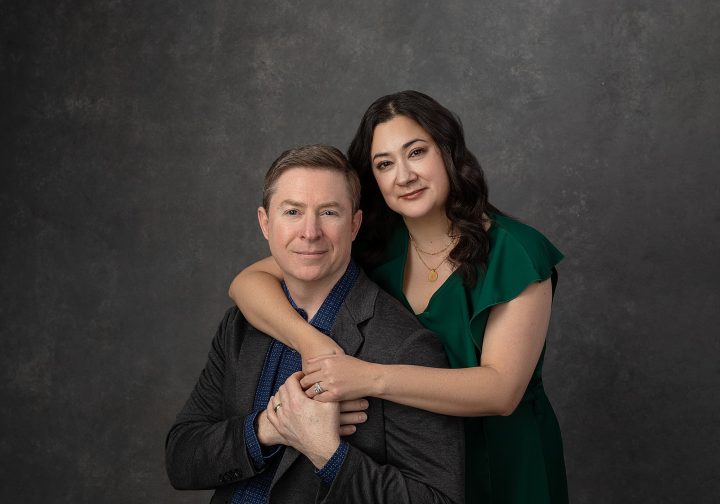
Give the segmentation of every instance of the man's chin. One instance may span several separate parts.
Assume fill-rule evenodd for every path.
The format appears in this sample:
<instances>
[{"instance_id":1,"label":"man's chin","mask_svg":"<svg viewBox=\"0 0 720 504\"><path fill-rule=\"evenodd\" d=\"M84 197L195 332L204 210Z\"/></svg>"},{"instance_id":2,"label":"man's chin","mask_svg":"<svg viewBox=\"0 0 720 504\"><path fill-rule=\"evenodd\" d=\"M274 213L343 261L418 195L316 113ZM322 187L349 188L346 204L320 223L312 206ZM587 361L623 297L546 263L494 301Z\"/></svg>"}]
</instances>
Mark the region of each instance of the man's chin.
<instances>
[{"instance_id":1,"label":"man's chin","mask_svg":"<svg viewBox=\"0 0 720 504\"><path fill-rule=\"evenodd\" d=\"M316 282L321 280L327 275L327 271L325 267L317 266L304 266L306 267L295 268L285 271L286 275L291 277L298 281L311 283L312 282Z\"/></svg>"}]
</instances>

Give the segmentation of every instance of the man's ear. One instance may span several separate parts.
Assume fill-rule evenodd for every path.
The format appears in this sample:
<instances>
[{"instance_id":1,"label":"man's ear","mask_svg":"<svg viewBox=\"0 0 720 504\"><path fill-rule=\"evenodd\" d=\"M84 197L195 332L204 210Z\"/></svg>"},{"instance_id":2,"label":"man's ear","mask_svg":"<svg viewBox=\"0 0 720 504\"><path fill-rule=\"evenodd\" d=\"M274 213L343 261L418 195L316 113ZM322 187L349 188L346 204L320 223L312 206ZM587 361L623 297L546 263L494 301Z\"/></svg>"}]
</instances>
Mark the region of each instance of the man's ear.
<instances>
[{"instance_id":1,"label":"man's ear","mask_svg":"<svg viewBox=\"0 0 720 504\"><path fill-rule=\"evenodd\" d=\"M268 230L269 228L268 224L269 220L269 217L264 207L260 206L257 211L258 222L262 232L266 240L270 239L269 238L269 234Z\"/></svg>"},{"instance_id":2,"label":"man's ear","mask_svg":"<svg viewBox=\"0 0 720 504\"><path fill-rule=\"evenodd\" d=\"M356 237L361 225L362 219L362 210L357 210L355 214L353 215L352 220L352 239L353 241Z\"/></svg>"}]
</instances>

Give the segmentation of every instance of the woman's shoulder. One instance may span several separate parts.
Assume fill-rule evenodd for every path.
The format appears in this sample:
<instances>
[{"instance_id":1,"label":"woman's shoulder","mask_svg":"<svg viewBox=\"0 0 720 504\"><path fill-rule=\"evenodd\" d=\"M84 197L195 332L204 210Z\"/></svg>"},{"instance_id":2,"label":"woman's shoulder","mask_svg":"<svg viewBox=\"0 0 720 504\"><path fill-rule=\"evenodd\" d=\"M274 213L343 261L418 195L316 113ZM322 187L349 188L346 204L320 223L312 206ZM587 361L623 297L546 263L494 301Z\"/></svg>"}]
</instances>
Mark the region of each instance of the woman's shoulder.
<instances>
[{"instance_id":1,"label":"woman's shoulder","mask_svg":"<svg viewBox=\"0 0 720 504\"><path fill-rule=\"evenodd\" d=\"M510 252L523 254L540 268L553 266L563 258L563 254L559 251L547 237L535 228L512 217L505 215L496 214L491 216L492 223L488 232L490 240L490 255L488 263L502 255Z\"/></svg>"},{"instance_id":2,"label":"woman's shoulder","mask_svg":"<svg viewBox=\"0 0 720 504\"><path fill-rule=\"evenodd\" d=\"M518 296L530 283L547 279L552 277L554 286L557 278L555 267L563 258L563 254L538 230L509 216L496 214L490 216L492 223L488 231L490 242L490 251L487 262L484 267L478 266L478 281L471 293L471 301L473 309L472 318L493 305L507 302Z\"/></svg>"}]
</instances>

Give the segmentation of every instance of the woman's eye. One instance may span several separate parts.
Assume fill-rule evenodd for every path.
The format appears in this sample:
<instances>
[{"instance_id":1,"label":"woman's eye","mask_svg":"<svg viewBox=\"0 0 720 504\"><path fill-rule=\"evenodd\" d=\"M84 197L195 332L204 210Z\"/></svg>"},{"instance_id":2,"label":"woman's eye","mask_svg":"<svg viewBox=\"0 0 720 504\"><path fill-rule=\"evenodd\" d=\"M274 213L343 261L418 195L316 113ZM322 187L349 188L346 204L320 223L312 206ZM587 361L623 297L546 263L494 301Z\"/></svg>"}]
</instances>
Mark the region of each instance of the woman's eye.
<instances>
[{"instance_id":1,"label":"woman's eye","mask_svg":"<svg viewBox=\"0 0 720 504\"><path fill-rule=\"evenodd\" d=\"M425 149L423 148L416 148L418 149L413 149L410 153L410 157L415 157L421 155L425 152Z\"/></svg>"},{"instance_id":2,"label":"woman's eye","mask_svg":"<svg viewBox=\"0 0 720 504\"><path fill-rule=\"evenodd\" d=\"M382 170L388 167L391 163L390 161L381 161L376 165L376 169L381 170Z\"/></svg>"}]
</instances>

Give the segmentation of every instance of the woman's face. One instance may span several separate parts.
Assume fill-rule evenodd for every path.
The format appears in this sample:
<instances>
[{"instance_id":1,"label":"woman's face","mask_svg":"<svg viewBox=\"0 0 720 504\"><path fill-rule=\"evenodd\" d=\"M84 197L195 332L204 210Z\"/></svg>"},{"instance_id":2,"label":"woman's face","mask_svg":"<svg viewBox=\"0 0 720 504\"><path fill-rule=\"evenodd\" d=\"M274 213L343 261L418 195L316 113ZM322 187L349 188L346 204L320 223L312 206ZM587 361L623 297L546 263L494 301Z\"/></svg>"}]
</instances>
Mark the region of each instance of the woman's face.
<instances>
[{"instance_id":1,"label":"woman's face","mask_svg":"<svg viewBox=\"0 0 720 504\"><path fill-rule=\"evenodd\" d=\"M374 130L370 156L374 176L385 201L389 208L408 219L415 219L429 217L436 214L445 215L445 205L449 191L449 181L440 150L428 132L415 121L405 116L399 115L386 122L377 125Z\"/></svg>"}]
</instances>

